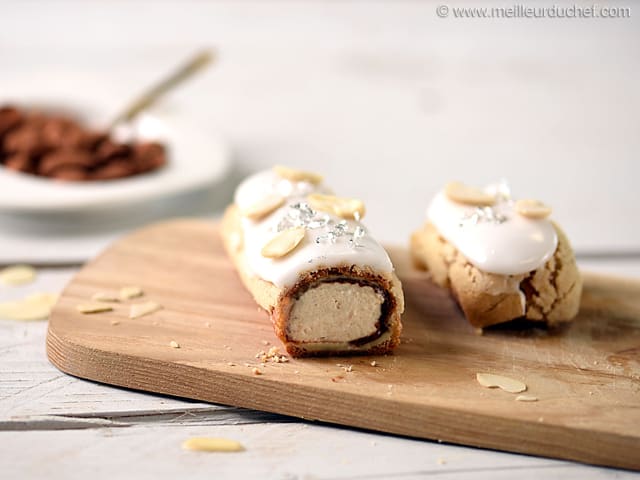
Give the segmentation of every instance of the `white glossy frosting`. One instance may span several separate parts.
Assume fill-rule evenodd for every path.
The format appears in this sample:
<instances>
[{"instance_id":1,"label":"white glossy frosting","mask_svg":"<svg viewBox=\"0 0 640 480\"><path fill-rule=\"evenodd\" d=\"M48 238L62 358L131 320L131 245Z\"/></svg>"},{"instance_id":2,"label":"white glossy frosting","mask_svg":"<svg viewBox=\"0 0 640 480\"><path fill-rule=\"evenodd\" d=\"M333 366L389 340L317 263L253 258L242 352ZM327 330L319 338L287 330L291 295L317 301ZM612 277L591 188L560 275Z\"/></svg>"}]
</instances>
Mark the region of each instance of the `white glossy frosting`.
<instances>
[{"instance_id":1,"label":"white glossy frosting","mask_svg":"<svg viewBox=\"0 0 640 480\"><path fill-rule=\"evenodd\" d=\"M475 266L482 271L503 275L518 275L528 273L541 267L556 251L558 240L556 231L549 219L531 219L518 214L515 209L515 203L510 197L507 188L503 185L491 185L484 191L497 194L498 202L492 207L480 208L462 204L450 200L443 190L437 194L427 210L427 218L435 226L439 233Z\"/></svg>"},{"instance_id":2,"label":"white glossy frosting","mask_svg":"<svg viewBox=\"0 0 640 480\"><path fill-rule=\"evenodd\" d=\"M272 169L254 174L241 183L235 193L235 204L241 211L258 203L263 199L275 194L285 196L285 204L258 222L242 217L245 258L253 274L280 287L294 286L301 274L322 268L353 265L361 267L369 267L376 271L387 273L392 271L393 267L388 255L381 245L372 237L361 223L353 220L346 221L332 214L310 210L306 202L306 196L311 193L329 193L328 189L321 184L317 185L307 182L294 182L281 178ZM283 228L297 226L295 218L305 214L314 213L310 222L308 217L304 222L307 226L305 239L291 252L282 258L274 259L265 258L260 254L263 246Z\"/></svg>"}]
</instances>

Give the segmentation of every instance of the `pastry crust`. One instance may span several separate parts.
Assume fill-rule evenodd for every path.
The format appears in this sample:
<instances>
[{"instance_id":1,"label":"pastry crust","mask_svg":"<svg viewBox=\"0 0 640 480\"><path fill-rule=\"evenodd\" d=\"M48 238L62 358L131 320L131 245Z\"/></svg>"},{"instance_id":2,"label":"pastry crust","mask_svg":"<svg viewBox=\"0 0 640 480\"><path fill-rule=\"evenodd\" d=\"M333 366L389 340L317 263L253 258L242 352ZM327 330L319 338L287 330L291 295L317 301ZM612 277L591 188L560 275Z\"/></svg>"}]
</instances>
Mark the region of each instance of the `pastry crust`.
<instances>
[{"instance_id":1,"label":"pastry crust","mask_svg":"<svg viewBox=\"0 0 640 480\"><path fill-rule=\"evenodd\" d=\"M303 273L292 287L280 288L272 283L254 275L248 267L244 253L244 243L240 212L234 204L227 208L223 218L221 231L225 248L233 261L244 285L251 293L258 304L269 313L276 334L285 346L288 353L295 357L355 354L381 354L390 352L398 344L402 327L400 318L404 308L404 300L401 284L395 273L382 273L351 265L335 266ZM292 338L288 328L292 309L306 291L327 282L336 282L347 284L347 288L372 287L383 299L380 309L380 317L372 334L362 338L342 341L317 339L317 341L298 341ZM327 315L331 315L331 310L327 308Z\"/></svg>"},{"instance_id":2,"label":"pastry crust","mask_svg":"<svg viewBox=\"0 0 640 480\"><path fill-rule=\"evenodd\" d=\"M428 222L411 236L411 254L416 267L430 271L433 282L443 287L449 288L460 305L466 317L473 326L481 328L523 317L535 321L544 322L551 326L572 320L578 313L582 289L582 278L576 264L572 249L564 232L553 222L558 238L558 245L552 257L541 267L534 271L521 275L501 275L483 272L470 263L454 246L441 236L432 223Z\"/></svg>"}]
</instances>

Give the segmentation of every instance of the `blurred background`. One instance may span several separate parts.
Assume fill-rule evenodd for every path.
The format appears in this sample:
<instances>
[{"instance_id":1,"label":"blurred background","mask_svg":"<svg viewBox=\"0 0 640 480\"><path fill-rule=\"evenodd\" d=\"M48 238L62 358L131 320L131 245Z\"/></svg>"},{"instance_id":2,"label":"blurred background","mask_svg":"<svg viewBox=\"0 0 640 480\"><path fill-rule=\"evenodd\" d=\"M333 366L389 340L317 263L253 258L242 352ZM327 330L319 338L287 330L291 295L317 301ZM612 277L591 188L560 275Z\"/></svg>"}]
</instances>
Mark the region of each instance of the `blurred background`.
<instances>
[{"instance_id":1,"label":"blurred background","mask_svg":"<svg viewBox=\"0 0 640 480\"><path fill-rule=\"evenodd\" d=\"M170 169L135 179L108 181L110 194L104 197L101 184L83 185L57 182L53 194L42 179L21 183L13 172L0 175L0 263L73 263L89 259L115 237L139 225L169 217L191 215L215 218L231 200L234 187L246 174L277 163L322 172L337 193L363 198L368 206L367 223L378 237L388 243L405 244L411 231L422 222L428 201L446 181L457 179L477 186L506 177L516 196L538 198L553 206L555 219L565 227L584 265L592 266L601 258L640 257L639 201L640 103L640 8L628 18L483 19L441 18L435 13L438 5L471 6L460 2L324 2L94 1L26 1L0 1L0 103L68 105L88 116L111 118L130 100L201 48L215 48L217 61L169 94L149 111L171 130L171 141L181 145L169 154Z\"/></svg>"}]
</instances>

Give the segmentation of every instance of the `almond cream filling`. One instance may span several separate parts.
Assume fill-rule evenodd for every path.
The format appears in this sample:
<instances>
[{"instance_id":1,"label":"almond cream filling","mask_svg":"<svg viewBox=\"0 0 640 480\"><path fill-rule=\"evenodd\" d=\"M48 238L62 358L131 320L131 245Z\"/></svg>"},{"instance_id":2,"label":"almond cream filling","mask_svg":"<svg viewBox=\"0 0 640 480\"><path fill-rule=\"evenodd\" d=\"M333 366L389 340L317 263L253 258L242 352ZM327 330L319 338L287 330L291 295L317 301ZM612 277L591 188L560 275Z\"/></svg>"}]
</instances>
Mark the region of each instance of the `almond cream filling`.
<instances>
[{"instance_id":1,"label":"almond cream filling","mask_svg":"<svg viewBox=\"0 0 640 480\"><path fill-rule=\"evenodd\" d=\"M384 296L371 287L352 283L328 282L317 285L307 290L295 301L290 313L287 332L289 338L296 342L349 342L373 335L378 331Z\"/></svg>"}]
</instances>

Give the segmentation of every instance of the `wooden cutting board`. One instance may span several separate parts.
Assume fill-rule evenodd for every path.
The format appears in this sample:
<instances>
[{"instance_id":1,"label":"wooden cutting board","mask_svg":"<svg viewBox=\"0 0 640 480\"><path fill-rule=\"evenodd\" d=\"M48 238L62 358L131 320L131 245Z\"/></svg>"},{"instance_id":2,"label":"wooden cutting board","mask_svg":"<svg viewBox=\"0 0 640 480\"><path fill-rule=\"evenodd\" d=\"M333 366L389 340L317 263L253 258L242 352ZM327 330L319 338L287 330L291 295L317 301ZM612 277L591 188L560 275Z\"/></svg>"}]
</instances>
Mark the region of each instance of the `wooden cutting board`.
<instances>
[{"instance_id":1,"label":"wooden cutting board","mask_svg":"<svg viewBox=\"0 0 640 480\"><path fill-rule=\"evenodd\" d=\"M392 255L404 286L407 306L402 344L392 356L370 357L303 359L261 366L254 356L278 343L265 312L261 312L243 287L222 246L215 223L183 220L150 226L123 238L85 266L65 289L50 318L47 346L51 362L69 374L110 384L415 437L634 469L640 469L640 282L588 275L580 315L571 325L556 332L523 325L495 328L479 336L466 322L447 293L429 283L427 274L413 270L404 250ZM116 305L113 312L83 315L76 311L76 305L85 302L97 291L115 292L124 285L140 285L146 296ZM517 394L481 387L474 378L479 371L501 374L524 381L536 402L516 401ZM128 319L129 303L153 300L165 307L160 311L138 319ZM178 342L180 348L171 348L170 341Z\"/></svg>"}]
</instances>

